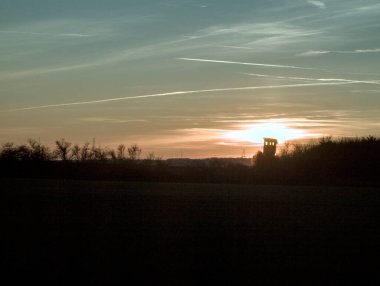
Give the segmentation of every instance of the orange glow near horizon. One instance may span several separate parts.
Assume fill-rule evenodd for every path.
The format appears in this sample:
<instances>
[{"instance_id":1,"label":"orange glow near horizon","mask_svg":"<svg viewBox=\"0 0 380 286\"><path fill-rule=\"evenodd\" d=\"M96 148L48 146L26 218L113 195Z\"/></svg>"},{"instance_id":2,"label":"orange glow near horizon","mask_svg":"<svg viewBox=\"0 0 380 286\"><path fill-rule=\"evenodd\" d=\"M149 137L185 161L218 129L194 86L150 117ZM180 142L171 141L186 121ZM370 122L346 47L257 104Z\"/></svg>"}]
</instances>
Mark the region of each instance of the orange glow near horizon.
<instances>
[{"instance_id":1,"label":"orange glow near horizon","mask_svg":"<svg viewBox=\"0 0 380 286\"><path fill-rule=\"evenodd\" d=\"M306 138L312 136L319 135L317 134L309 134L301 129L292 128L287 125L288 124L276 122L270 122L268 123L261 123L245 125L239 127L239 130L228 131L227 133L223 134L223 138L239 142L249 142L255 144L262 144L264 137L275 138L278 140L279 144L285 143L286 141Z\"/></svg>"}]
</instances>

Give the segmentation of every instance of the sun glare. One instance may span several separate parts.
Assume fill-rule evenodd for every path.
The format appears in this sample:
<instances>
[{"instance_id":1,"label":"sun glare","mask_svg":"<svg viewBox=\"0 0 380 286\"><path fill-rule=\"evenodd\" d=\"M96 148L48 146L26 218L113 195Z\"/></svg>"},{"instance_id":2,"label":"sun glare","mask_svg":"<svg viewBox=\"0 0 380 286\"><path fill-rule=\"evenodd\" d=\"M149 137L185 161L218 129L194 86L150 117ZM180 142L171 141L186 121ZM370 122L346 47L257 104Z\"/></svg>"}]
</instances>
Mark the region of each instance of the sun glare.
<instances>
[{"instance_id":1,"label":"sun glare","mask_svg":"<svg viewBox=\"0 0 380 286\"><path fill-rule=\"evenodd\" d=\"M305 133L303 130L291 128L285 124L281 123L260 123L258 124L253 124L241 126L239 130L230 131L224 134L223 138L228 139L234 141L247 142L259 144L263 142L263 137L276 138L280 144L285 142L289 140L300 139L310 136L310 135Z\"/></svg>"}]
</instances>

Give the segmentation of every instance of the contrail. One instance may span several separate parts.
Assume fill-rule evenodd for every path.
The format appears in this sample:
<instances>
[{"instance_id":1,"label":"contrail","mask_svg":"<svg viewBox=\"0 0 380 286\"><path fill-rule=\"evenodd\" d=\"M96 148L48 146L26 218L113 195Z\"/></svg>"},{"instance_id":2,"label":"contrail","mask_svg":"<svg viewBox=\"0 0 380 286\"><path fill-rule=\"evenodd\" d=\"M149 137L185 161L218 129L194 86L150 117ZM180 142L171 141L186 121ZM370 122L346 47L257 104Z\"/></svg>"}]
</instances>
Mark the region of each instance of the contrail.
<instances>
[{"instance_id":1,"label":"contrail","mask_svg":"<svg viewBox=\"0 0 380 286\"><path fill-rule=\"evenodd\" d=\"M330 53L337 54L353 54L372 53L378 53L380 52L380 48L374 48L372 49L365 49L347 50L346 51L342 50L321 50L323 51L316 50L312 50L299 54L299 56L314 56L326 54L332 54Z\"/></svg>"},{"instance_id":2,"label":"contrail","mask_svg":"<svg viewBox=\"0 0 380 286\"><path fill-rule=\"evenodd\" d=\"M225 48L238 49L249 50L253 50L253 48L241 46L235 46L224 45L220 46L216 46L218 47Z\"/></svg>"},{"instance_id":3,"label":"contrail","mask_svg":"<svg viewBox=\"0 0 380 286\"><path fill-rule=\"evenodd\" d=\"M260 77L264 77L280 79L298 80L311 81L332 82L340 82L355 83L374 84L378 85L380 84L380 80L359 80L351 79L331 78L313 78L297 77L279 76L275 76L263 74L247 73L238 73L241 74L251 76Z\"/></svg>"},{"instance_id":4,"label":"contrail","mask_svg":"<svg viewBox=\"0 0 380 286\"><path fill-rule=\"evenodd\" d=\"M49 36L68 37L90 37L93 36L88 34L70 33L59 33L55 34L51 33L30 32L20 31L4 30L0 30L0 33L13 34L21 34L30 35L45 36Z\"/></svg>"},{"instance_id":5,"label":"contrail","mask_svg":"<svg viewBox=\"0 0 380 286\"><path fill-rule=\"evenodd\" d=\"M143 95L127 97L122 97L106 99L98 100L76 102L55 104L36 106L27 107L7 110L0 111L1 113L8 112L23 111L27 110L42 109L56 107L60 107L80 105L93 104L110 102L117 101L137 99L159 97L175 95L193 94L202 93L212 92L235 91L248 90L269 89L292 88L304 87L321 86L327 86L340 85L353 84L357 82L329 82L327 83L314 83L296 84L284 85L262 86L258 86L240 87L230 88L210 89L198 90L178 91L162 93Z\"/></svg>"},{"instance_id":6,"label":"contrail","mask_svg":"<svg viewBox=\"0 0 380 286\"><path fill-rule=\"evenodd\" d=\"M229 61L219 60L204 59L188 58L176 58L179 60L191 61L204 62L218 63L233 64L243 65L256 66L270 67L281 68L301 69L306 70L313 70L313 68L309 68L294 66L281 65L267 64L260 63L242 62Z\"/></svg>"}]
</instances>

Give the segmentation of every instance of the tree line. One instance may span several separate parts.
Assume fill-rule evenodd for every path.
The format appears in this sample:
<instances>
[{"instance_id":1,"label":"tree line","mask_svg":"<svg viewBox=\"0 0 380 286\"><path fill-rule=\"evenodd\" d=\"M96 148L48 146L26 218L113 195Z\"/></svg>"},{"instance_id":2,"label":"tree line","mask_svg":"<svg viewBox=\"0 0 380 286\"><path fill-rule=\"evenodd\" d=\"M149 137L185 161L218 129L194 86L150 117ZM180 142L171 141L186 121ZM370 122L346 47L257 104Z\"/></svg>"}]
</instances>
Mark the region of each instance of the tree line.
<instances>
[{"instance_id":1,"label":"tree line","mask_svg":"<svg viewBox=\"0 0 380 286\"><path fill-rule=\"evenodd\" d=\"M260 178L261 182L275 182L281 184L285 184L289 182L300 184L325 184L348 185L352 184L369 185L380 185L380 139L372 136L358 138L340 138L324 137L314 142L306 144L294 144L286 143L280 152L278 156L267 158L263 153L259 152L256 157L255 170L256 176Z\"/></svg>"},{"instance_id":2,"label":"tree line","mask_svg":"<svg viewBox=\"0 0 380 286\"><path fill-rule=\"evenodd\" d=\"M73 144L63 139L57 140L55 146L51 149L35 140L28 140L27 144L16 145L12 143L5 143L0 150L0 177L75 179L174 182L263 184L304 185L341 185L380 186L380 139L372 136L357 138L337 138L325 137L306 144L286 143L276 156L266 156L260 151L254 156L252 165L232 163L222 158L212 158L201 160L192 160L188 159L184 165L172 165L169 160L163 160L150 152L145 158L141 158L142 150L137 144L133 144L128 147L122 144L115 149L97 147L88 143L81 145Z\"/></svg>"},{"instance_id":3,"label":"tree line","mask_svg":"<svg viewBox=\"0 0 380 286\"><path fill-rule=\"evenodd\" d=\"M62 139L55 141L55 147L51 149L35 139L28 139L26 144L17 145L11 142L8 142L2 145L0 152L0 160L15 161L47 161L51 160L68 161L89 161L94 160L98 161L111 160L132 160L132 161L141 159L142 149L137 144L133 144L128 147L123 144L118 145L116 149L111 149L107 147L103 148L99 146L92 145L91 147L89 142L87 142L82 145L72 143L62 138ZM148 160L160 160L162 157L157 156L152 152L147 155L145 159Z\"/></svg>"}]
</instances>

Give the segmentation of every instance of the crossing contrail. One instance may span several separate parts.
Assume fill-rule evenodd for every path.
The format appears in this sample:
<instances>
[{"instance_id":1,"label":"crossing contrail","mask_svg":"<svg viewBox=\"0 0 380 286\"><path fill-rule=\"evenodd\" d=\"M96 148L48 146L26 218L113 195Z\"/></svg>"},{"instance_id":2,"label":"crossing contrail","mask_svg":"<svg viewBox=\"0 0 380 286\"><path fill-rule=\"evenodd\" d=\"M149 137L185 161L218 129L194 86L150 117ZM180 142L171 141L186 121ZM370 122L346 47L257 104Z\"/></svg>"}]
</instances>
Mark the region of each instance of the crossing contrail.
<instances>
[{"instance_id":1,"label":"crossing contrail","mask_svg":"<svg viewBox=\"0 0 380 286\"><path fill-rule=\"evenodd\" d=\"M281 68L299 69L308 70L313 70L313 68L300 67L296 66L281 65L267 64L261 63L241 62L232 61L216 60L207 59L187 58L176 58L179 60L191 61L204 62L218 63L231 64L243 65L256 66L268 67Z\"/></svg>"},{"instance_id":2,"label":"crossing contrail","mask_svg":"<svg viewBox=\"0 0 380 286\"><path fill-rule=\"evenodd\" d=\"M179 91L160 93L143 95L126 97L111 98L107 99L86 101L75 102L54 104L35 106L5 110L0 112L10 112L40 109L59 107L71 106L93 104L105 103L109 102L118 101L138 99L159 97L179 95L190 94L195 94L213 92L236 91L268 89L293 88L303 87L322 86L344 85L349 84L354 84L357 82L351 81L349 82L334 82L314 83L294 84L282 85L260 86L237 87L231 88L221 88L211 89L195 90Z\"/></svg>"}]
</instances>

